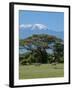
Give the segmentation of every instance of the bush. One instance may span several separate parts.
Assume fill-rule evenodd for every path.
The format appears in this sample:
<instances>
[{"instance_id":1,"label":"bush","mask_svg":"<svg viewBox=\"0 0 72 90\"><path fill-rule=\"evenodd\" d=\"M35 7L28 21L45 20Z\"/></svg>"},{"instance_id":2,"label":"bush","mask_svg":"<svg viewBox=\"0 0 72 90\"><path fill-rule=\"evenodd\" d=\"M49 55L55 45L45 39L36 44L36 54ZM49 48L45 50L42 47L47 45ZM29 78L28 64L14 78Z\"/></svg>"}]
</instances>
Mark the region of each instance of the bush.
<instances>
[{"instance_id":1,"label":"bush","mask_svg":"<svg viewBox=\"0 0 72 90\"><path fill-rule=\"evenodd\" d=\"M61 57L59 63L64 63L64 59L65 58Z\"/></svg>"},{"instance_id":2,"label":"bush","mask_svg":"<svg viewBox=\"0 0 72 90\"><path fill-rule=\"evenodd\" d=\"M27 65L27 61L25 60L23 60L19 63L22 65Z\"/></svg>"},{"instance_id":3,"label":"bush","mask_svg":"<svg viewBox=\"0 0 72 90\"><path fill-rule=\"evenodd\" d=\"M51 54L48 54L47 57L48 63L50 63L54 62L53 58L55 57Z\"/></svg>"}]
</instances>

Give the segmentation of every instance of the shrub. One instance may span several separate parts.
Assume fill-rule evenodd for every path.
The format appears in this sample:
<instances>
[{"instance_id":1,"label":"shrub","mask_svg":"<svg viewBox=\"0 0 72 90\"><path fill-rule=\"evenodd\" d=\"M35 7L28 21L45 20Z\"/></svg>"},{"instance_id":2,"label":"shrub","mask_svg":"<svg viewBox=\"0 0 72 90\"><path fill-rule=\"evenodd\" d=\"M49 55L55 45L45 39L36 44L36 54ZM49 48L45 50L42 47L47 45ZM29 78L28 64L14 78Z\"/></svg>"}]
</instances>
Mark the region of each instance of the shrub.
<instances>
[{"instance_id":1,"label":"shrub","mask_svg":"<svg viewBox=\"0 0 72 90\"><path fill-rule=\"evenodd\" d=\"M22 65L27 65L27 61L25 60L23 60L19 63Z\"/></svg>"}]
</instances>

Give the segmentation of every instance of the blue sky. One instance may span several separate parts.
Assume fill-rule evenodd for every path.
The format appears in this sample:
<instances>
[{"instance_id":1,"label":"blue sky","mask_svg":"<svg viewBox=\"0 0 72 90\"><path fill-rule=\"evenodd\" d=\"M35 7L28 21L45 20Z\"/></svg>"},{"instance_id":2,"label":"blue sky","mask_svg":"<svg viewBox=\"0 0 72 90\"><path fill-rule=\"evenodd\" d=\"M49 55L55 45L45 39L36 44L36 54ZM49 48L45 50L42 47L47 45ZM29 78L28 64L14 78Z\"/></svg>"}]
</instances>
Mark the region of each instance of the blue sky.
<instances>
[{"instance_id":1,"label":"blue sky","mask_svg":"<svg viewBox=\"0 0 72 90\"><path fill-rule=\"evenodd\" d=\"M46 25L50 31L51 30L58 32L63 32L64 30L64 13L62 12L49 12L39 11L41 12L37 11L30 11L20 10L19 13L19 25L28 25L26 24L30 25L29 24L35 25L33 24L39 24ZM29 34L31 35L37 32L36 30L36 32L34 31L30 34L31 31L30 30L26 30L26 29L25 27L25 31L23 27L23 31L20 27L20 38L22 36L23 38L23 35L25 39L26 35L28 38ZM42 31L40 31L37 33L43 32L44 33L43 29Z\"/></svg>"}]
</instances>

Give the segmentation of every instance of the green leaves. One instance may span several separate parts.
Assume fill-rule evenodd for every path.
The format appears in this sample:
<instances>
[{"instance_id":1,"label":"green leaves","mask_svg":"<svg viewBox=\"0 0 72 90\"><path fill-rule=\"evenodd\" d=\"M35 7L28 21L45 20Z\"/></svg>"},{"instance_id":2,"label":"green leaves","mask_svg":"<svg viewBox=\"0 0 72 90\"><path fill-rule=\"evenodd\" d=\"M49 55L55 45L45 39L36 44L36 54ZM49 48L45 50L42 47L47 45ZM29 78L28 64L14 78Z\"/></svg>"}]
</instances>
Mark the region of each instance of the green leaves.
<instances>
[{"instance_id":1,"label":"green leaves","mask_svg":"<svg viewBox=\"0 0 72 90\"><path fill-rule=\"evenodd\" d=\"M47 63L49 58L50 61L49 62L55 61L56 62L61 62L59 61L63 62L64 48L63 40L60 39L54 36L45 34L38 34L36 35L37 34L33 35L25 39L21 40L19 40L19 46L20 46L24 47L22 49L24 48L29 51L31 52L26 53L23 58L21 57L19 58L23 60L19 60L21 61L21 63L25 64L30 63L28 64L35 63ZM49 55L48 57L48 52L47 54L46 49L49 50L47 49L52 49L53 51L53 55Z\"/></svg>"},{"instance_id":2,"label":"green leaves","mask_svg":"<svg viewBox=\"0 0 72 90\"><path fill-rule=\"evenodd\" d=\"M48 48L48 44L53 43L58 41L59 42L63 41L57 38L57 37L45 34L43 34L35 35L37 34L33 35L23 40L20 40L19 42L20 46L24 46L28 45L26 46L31 45L29 46L33 45L37 47L46 48Z\"/></svg>"}]
</instances>

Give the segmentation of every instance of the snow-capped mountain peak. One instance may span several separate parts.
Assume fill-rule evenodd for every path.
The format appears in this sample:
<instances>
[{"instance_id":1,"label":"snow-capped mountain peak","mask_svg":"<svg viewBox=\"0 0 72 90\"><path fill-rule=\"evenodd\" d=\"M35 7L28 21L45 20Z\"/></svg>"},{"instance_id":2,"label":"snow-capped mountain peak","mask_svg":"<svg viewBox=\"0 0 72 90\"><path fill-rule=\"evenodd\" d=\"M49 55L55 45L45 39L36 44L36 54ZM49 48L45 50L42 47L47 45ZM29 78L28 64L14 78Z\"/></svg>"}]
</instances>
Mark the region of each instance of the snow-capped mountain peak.
<instances>
[{"instance_id":1,"label":"snow-capped mountain peak","mask_svg":"<svg viewBox=\"0 0 72 90\"><path fill-rule=\"evenodd\" d=\"M21 23L20 28L29 29L30 28L32 30L37 30L35 29L40 30L44 30L48 29L48 26L41 24L22 24Z\"/></svg>"}]
</instances>

